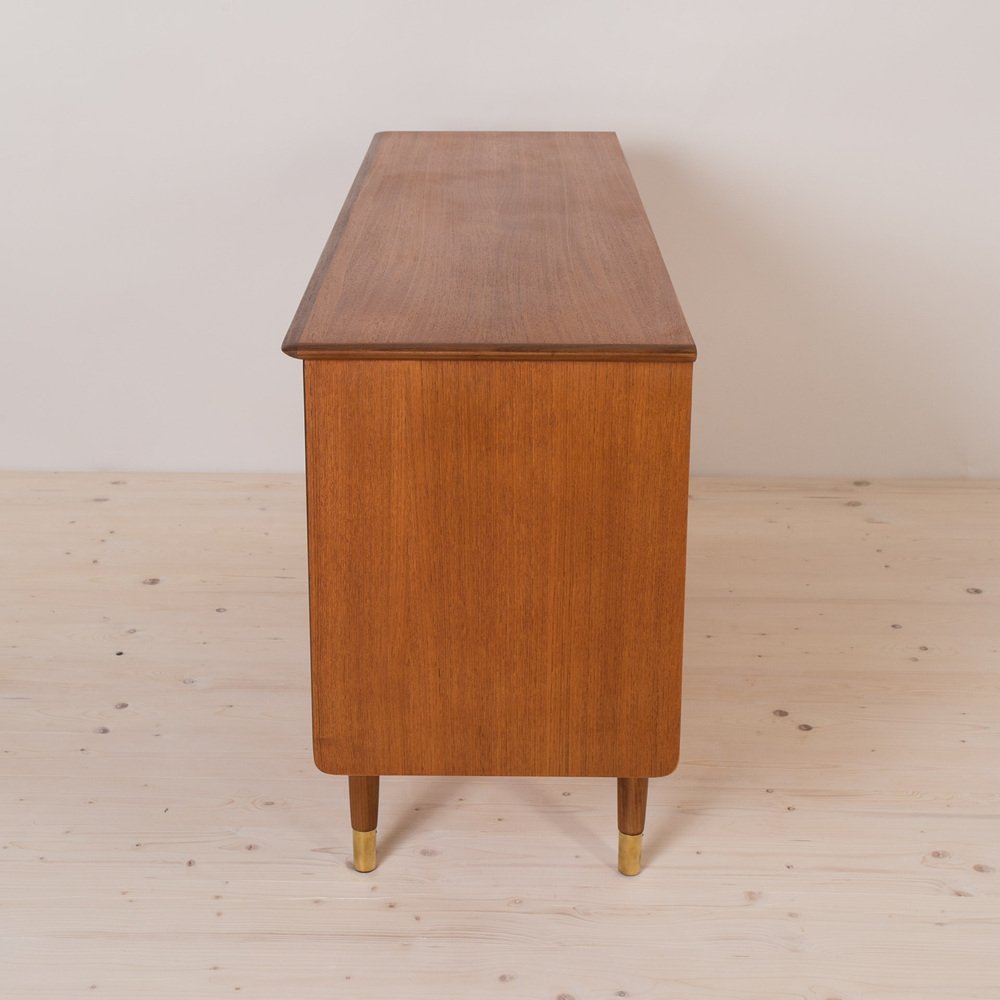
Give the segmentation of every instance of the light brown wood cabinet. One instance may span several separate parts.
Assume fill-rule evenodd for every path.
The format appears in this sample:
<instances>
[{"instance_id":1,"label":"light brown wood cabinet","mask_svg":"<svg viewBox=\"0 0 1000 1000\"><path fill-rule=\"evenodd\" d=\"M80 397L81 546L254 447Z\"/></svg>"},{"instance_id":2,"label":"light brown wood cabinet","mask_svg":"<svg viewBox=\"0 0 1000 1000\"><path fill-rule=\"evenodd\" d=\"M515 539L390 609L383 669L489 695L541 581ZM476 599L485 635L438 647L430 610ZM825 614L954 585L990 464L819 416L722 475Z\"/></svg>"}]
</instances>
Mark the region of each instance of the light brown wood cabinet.
<instances>
[{"instance_id":1,"label":"light brown wood cabinet","mask_svg":"<svg viewBox=\"0 0 1000 1000\"><path fill-rule=\"evenodd\" d=\"M374 868L379 777L383 774L608 776L618 778L620 870L637 873L648 779L672 772L678 759L691 381L695 349L618 141L613 133L391 133L376 134L282 347L304 362L311 633L315 760L322 771L349 776L356 868Z\"/></svg>"}]
</instances>

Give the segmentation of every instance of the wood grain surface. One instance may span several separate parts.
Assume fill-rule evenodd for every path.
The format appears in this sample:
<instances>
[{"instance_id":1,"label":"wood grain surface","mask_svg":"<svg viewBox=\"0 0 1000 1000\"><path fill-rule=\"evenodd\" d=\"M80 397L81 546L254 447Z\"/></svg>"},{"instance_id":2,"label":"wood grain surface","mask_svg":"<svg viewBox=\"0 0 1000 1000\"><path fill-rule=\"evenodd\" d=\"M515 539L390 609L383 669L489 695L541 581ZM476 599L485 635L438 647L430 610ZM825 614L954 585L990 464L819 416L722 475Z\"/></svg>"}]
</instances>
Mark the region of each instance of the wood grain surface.
<instances>
[{"instance_id":1,"label":"wood grain surface","mask_svg":"<svg viewBox=\"0 0 1000 1000\"><path fill-rule=\"evenodd\" d=\"M650 782L642 876L624 880L615 869L614 780L603 778L384 777L379 822L380 867L370 876L352 869L346 781L317 772L310 754L304 484L301 476L125 473L0 473L0 600L4 621L0 679L0 883L0 973L4 1000L359 1000L469 998L611 1000L993 1000L997 993L1000 931L1000 642L1000 482L695 479L692 484L682 756L672 777Z\"/></svg>"},{"instance_id":2,"label":"wood grain surface","mask_svg":"<svg viewBox=\"0 0 1000 1000\"><path fill-rule=\"evenodd\" d=\"M635 835L643 833L648 799L648 778L617 778L617 806L618 828L623 834Z\"/></svg>"},{"instance_id":3,"label":"wood grain surface","mask_svg":"<svg viewBox=\"0 0 1000 1000\"><path fill-rule=\"evenodd\" d=\"M353 775L348 778L351 825L354 830L361 831L371 831L377 828L380 779L378 775Z\"/></svg>"},{"instance_id":4,"label":"wood grain surface","mask_svg":"<svg viewBox=\"0 0 1000 1000\"><path fill-rule=\"evenodd\" d=\"M389 132L376 135L315 271L282 348L298 358L418 357L643 358L651 360L693 360L696 351L630 172L614 132Z\"/></svg>"},{"instance_id":5,"label":"wood grain surface","mask_svg":"<svg viewBox=\"0 0 1000 1000\"><path fill-rule=\"evenodd\" d=\"M691 365L573 361L308 361L305 365L307 460L316 761L322 770L343 774L499 774L650 776L668 774L677 762L686 524Z\"/></svg>"}]
</instances>

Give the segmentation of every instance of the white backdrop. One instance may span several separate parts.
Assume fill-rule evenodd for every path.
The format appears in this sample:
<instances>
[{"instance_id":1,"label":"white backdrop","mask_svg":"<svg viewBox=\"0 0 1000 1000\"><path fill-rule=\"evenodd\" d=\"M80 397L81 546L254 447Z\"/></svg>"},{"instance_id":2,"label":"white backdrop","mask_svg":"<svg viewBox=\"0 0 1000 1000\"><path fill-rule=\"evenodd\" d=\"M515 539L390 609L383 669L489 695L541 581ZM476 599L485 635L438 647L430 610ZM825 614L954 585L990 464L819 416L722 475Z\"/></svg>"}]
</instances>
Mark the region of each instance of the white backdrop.
<instances>
[{"instance_id":1,"label":"white backdrop","mask_svg":"<svg viewBox=\"0 0 1000 1000\"><path fill-rule=\"evenodd\" d=\"M302 467L300 365L278 353L280 341L372 133L392 129L612 129L621 139L700 350L696 371L694 471L733 474L1000 476L1000 280L1000 5L989 0L674 0L585 2L581 0L264 2L31 0L0 5L2 256L0 407L0 468L296 471Z\"/></svg>"}]
</instances>

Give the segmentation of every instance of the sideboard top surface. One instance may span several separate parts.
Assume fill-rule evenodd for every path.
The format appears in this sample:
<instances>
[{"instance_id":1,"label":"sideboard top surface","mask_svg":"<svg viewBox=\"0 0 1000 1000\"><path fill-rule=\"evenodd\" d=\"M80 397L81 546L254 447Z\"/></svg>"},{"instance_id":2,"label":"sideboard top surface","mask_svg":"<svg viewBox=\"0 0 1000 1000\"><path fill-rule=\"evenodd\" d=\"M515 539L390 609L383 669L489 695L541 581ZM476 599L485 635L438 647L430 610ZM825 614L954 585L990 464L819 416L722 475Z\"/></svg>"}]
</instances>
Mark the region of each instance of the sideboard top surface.
<instances>
[{"instance_id":1,"label":"sideboard top surface","mask_svg":"<svg viewBox=\"0 0 1000 1000\"><path fill-rule=\"evenodd\" d=\"M692 361L695 348L618 139L612 132L385 132L375 135L285 339L282 350L297 358L533 358Z\"/></svg>"}]
</instances>

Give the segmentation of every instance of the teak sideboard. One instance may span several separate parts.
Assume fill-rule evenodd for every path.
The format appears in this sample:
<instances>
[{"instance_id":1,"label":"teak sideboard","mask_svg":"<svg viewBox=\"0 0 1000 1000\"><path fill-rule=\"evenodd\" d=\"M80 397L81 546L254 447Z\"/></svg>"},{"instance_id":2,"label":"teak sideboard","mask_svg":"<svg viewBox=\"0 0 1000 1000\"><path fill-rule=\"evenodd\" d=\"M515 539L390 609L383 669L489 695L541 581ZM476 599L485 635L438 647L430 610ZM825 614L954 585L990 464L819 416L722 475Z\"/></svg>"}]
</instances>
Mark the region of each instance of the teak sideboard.
<instances>
[{"instance_id":1,"label":"teak sideboard","mask_svg":"<svg viewBox=\"0 0 1000 1000\"><path fill-rule=\"evenodd\" d=\"M355 868L372 871L381 774L591 776L618 778L619 871L638 873L649 777L670 774L678 759L691 384L695 348L615 133L545 132L386 132L375 136L283 343L283 351L304 361L310 616L315 761L323 772L348 775Z\"/></svg>"}]
</instances>

